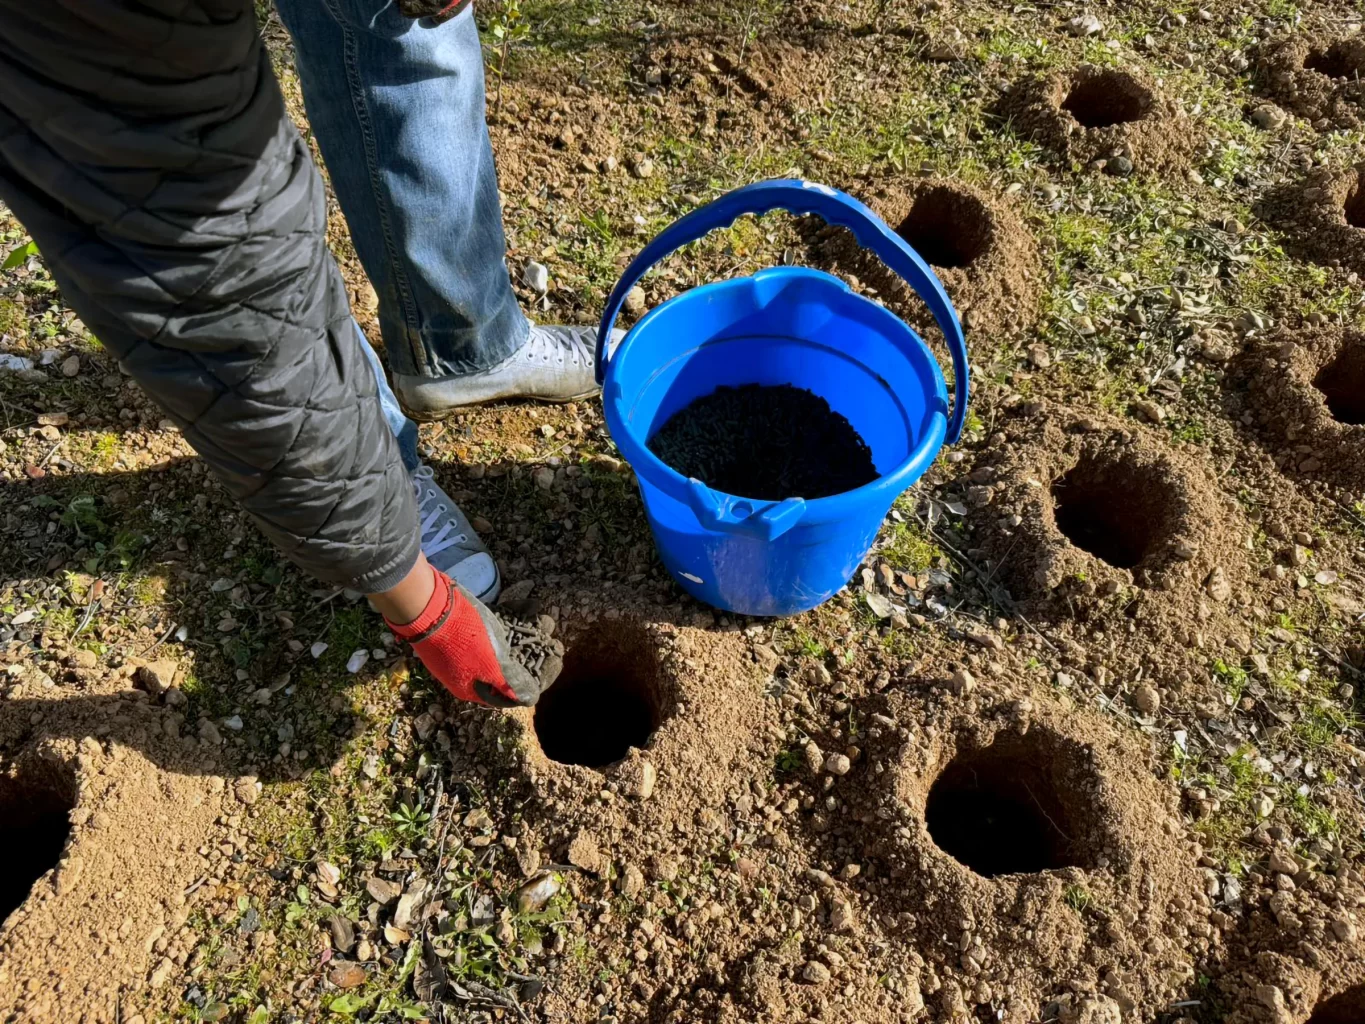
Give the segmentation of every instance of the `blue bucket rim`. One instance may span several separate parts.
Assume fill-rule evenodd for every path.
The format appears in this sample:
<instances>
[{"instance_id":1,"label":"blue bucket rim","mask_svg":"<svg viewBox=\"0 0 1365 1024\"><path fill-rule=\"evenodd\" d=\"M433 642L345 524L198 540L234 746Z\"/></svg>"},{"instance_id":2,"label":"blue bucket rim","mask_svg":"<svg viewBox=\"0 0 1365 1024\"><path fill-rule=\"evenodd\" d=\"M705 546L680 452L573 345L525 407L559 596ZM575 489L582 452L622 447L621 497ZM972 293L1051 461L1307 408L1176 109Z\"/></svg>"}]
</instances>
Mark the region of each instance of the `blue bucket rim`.
<instances>
[{"instance_id":1,"label":"blue bucket rim","mask_svg":"<svg viewBox=\"0 0 1365 1024\"><path fill-rule=\"evenodd\" d=\"M847 518L853 506L866 507L869 498L882 496L890 489L897 496L922 476L946 440L948 421L947 384L937 358L914 329L883 306L855 292L846 282L824 271L805 267L769 267L750 275L713 282L686 290L650 310L630 329L610 357L603 386L603 406L611 436L633 470L671 498L688 505L692 485L689 479L661 460L628 429L622 407L626 398L616 378L633 336L674 305L708 291L739 286L747 282L777 276L805 278L848 295L869 308L874 319L881 319L894 329L885 335L892 344L904 344L898 339L905 338L928 359L941 407L930 411L929 427L909 455L890 471L857 488L821 498L803 499L806 509L801 521L825 523ZM765 506L779 504L710 488L719 498Z\"/></svg>"}]
</instances>

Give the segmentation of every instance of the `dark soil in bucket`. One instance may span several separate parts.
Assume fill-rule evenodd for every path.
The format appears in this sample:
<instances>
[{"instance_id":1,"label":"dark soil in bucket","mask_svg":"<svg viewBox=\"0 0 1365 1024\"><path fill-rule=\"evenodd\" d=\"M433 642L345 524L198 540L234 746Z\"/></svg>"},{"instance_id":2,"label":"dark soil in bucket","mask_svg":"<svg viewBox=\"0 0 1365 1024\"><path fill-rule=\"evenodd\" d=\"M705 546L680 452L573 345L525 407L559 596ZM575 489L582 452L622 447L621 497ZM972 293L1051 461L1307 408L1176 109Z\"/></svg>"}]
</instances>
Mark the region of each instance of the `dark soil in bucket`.
<instances>
[{"instance_id":1,"label":"dark soil in bucket","mask_svg":"<svg viewBox=\"0 0 1365 1024\"><path fill-rule=\"evenodd\" d=\"M723 492L764 501L776 501L791 497L816 499L853 490L878 478L869 447L846 419L832 410L826 401L807 390L788 385L756 385L723 386L673 415L649 440L649 450L678 472Z\"/></svg>"}]
</instances>

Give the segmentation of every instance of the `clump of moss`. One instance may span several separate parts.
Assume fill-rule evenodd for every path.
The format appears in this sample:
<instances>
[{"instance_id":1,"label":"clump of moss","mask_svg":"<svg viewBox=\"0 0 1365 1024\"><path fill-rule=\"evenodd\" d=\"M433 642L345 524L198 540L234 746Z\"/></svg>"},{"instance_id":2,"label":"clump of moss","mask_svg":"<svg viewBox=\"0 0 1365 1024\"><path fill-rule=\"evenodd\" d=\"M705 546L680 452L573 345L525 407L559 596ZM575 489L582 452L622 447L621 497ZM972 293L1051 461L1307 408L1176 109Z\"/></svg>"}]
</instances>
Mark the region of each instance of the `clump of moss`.
<instances>
[{"instance_id":1,"label":"clump of moss","mask_svg":"<svg viewBox=\"0 0 1365 1024\"><path fill-rule=\"evenodd\" d=\"M22 342L28 340L27 317L22 305L14 300L0 298L0 336L7 335L10 341Z\"/></svg>"}]
</instances>

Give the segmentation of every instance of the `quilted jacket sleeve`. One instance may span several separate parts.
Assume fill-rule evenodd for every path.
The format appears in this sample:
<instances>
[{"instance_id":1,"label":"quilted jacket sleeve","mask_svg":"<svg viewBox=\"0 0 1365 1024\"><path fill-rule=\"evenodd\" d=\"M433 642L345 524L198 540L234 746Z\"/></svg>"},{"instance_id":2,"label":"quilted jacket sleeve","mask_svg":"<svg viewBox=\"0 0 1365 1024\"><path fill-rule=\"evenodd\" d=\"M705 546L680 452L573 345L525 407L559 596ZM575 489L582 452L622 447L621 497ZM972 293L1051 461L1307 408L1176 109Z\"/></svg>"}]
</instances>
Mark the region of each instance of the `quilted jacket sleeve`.
<instances>
[{"instance_id":1,"label":"quilted jacket sleeve","mask_svg":"<svg viewBox=\"0 0 1365 1024\"><path fill-rule=\"evenodd\" d=\"M32 234L70 305L166 412L233 495L288 557L321 580L371 593L396 584L415 563L419 544L411 488L376 397L376 383L350 316L344 286L325 244L324 185L286 112L258 34L250 0L0 0L0 195Z\"/></svg>"}]
</instances>

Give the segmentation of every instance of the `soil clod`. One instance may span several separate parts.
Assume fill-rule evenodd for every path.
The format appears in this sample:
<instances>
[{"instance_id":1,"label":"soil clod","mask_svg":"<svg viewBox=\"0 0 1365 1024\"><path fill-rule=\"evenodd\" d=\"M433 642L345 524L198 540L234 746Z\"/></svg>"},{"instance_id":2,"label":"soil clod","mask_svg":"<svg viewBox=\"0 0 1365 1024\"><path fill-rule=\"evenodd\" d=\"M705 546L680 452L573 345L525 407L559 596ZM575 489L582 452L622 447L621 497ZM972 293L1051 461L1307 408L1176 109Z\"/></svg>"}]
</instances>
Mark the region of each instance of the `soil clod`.
<instances>
[{"instance_id":1,"label":"soil clod","mask_svg":"<svg viewBox=\"0 0 1365 1024\"><path fill-rule=\"evenodd\" d=\"M603 629L580 638L567 652L559 679L542 695L534 713L534 725L543 753L553 761L599 769L623 759L632 747L644 747L666 716L660 687L658 657L646 637L630 629Z\"/></svg>"},{"instance_id":2,"label":"soil clod","mask_svg":"<svg viewBox=\"0 0 1365 1024\"><path fill-rule=\"evenodd\" d=\"M766 501L777 501L792 497L816 499L856 489L878 478L870 449L844 416L833 411L826 400L807 390L788 385L764 386L755 384L736 387L722 386L673 415L652 437L648 446L658 457L680 473L725 493Z\"/></svg>"},{"instance_id":3,"label":"soil clod","mask_svg":"<svg viewBox=\"0 0 1365 1024\"><path fill-rule=\"evenodd\" d=\"M929 793L925 814L930 835L940 848L977 873L986 877L1037 872L1073 866L1087 867L1083 852L1076 847L1073 827L1075 790L1060 786L1050 766L1052 753L1025 739L999 738L989 748L959 754L938 777Z\"/></svg>"},{"instance_id":4,"label":"soil clod","mask_svg":"<svg viewBox=\"0 0 1365 1024\"><path fill-rule=\"evenodd\" d=\"M74 805L74 794L61 779L31 769L14 776L0 778L0 922L25 901L33 883L58 864L71 829L69 813Z\"/></svg>"}]
</instances>

